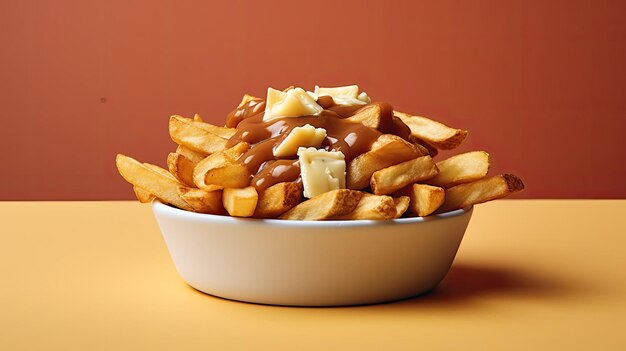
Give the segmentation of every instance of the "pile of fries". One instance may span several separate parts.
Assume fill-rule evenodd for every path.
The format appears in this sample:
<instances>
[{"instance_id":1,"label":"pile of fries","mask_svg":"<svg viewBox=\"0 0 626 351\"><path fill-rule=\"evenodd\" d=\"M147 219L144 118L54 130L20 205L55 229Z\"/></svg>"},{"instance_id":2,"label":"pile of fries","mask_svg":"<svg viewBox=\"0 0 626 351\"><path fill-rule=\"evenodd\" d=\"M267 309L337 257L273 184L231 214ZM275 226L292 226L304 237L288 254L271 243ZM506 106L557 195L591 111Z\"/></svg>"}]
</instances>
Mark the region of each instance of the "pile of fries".
<instances>
[{"instance_id":1,"label":"pile of fries","mask_svg":"<svg viewBox=\"0 0 626 351\"><path fill-rule=\"evenodd\" d=\"M259 218L276 218L288 220L351 220L362 219L385 220L403 217L425 216L463 208L500 198L524 189L523 181L511 174L487 176L490 164L488 152L476 151L459 154L437 162L433 158L439 150L449 150L458 147L467 136L467 131L450 127L427 118L393 111L394 121L405 125L411 134L405 138L392 134L383 134L372 144L370 149L349 161L346 166L346 188L332 190L308 199L304 199L302 182L281 182L261 191L250 185L253 174L238 159L252 146L243 141L227 149L227 141L237 132L236 128L221 127L204 122L199 115L189 118L176 115L169 119L169 134L178 147L167 158L167 170L151 164L141 163L130 157L119 154L116 159L117 168L124 179L132 184L137 198L142 204L156 199L184 210L201 213ZM385 132L380 109L368 108L352 116L348 120ZM240 106L255 98L245 94Z\"/></svg>"}]
</instances>

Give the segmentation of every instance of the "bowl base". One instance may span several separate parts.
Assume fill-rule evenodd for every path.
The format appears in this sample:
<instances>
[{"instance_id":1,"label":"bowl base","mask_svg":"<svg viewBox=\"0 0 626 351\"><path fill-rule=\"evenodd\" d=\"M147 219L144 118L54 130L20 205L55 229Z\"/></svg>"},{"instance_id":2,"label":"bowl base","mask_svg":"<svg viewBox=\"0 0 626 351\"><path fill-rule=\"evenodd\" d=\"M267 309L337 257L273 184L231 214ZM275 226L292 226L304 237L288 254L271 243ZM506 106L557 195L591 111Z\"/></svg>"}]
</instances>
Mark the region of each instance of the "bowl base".
<instances>
[{"instance_id":1,"label":"bowl base","mask_svg":"<svg viewBox=\"0 0 626 351\"><path fill-rule=\"evenodd\" d=\"M198 293L212 297L235 302L258 305L280 307L296 307L319 308L348 307L355 307L366 306L395 303L421 297L430 294L437 288L438 284L435 286L424 290L420 292L410 294L405 296L401 296L373 301L354 303L324 304L309 303L309 304L278 303L263 302L251 299L232 298L211 293L199 289L188 283L185 284Z\"/></svg>"}]
</instances>

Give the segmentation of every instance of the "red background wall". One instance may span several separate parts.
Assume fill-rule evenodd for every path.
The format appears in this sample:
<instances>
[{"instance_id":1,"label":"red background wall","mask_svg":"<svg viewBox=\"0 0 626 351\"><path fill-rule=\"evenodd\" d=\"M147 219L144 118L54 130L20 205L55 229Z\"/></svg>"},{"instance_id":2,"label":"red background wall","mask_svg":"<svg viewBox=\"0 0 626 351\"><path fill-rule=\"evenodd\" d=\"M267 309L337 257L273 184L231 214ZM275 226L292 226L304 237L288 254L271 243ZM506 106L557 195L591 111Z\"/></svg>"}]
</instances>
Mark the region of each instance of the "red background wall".
<instances>
[{"instance_id":1,"label":"red background wall","mask_svg":"<svg viewBox=\"0 0 626 351\"><path fill-rule=\"evenodd\" d=\"M118 151L161 166L174 146L167 136L168 115L200 113L211 122L219 123L245 92L264 96L266 87L360 84L374 99L391 102L397 109L422 114L471 131L463 150L484 149L492 153L493 173L508 171L522 176L528 188L520 197L552 198L626 197L625 165L626 89L626 1L439 1L425 2L367 1L263 2L223 1L4 1L0 15L0 102L2 121L0 199L119 199L132 197L131 188L115 173L114 156Z\"/></svg>"}]
</instances>

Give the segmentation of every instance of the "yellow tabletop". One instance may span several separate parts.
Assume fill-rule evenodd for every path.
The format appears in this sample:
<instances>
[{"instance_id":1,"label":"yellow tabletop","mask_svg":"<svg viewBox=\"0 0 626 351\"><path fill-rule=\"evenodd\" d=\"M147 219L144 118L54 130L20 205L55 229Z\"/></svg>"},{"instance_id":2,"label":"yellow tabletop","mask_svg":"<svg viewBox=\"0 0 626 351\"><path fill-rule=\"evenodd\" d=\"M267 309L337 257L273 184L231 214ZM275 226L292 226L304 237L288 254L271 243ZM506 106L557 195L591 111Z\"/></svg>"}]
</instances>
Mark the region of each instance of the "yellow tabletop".
<instances>
[{"instance_id":1,"label":"yellow tabletop","mask_svg":"<svg viewBox=\"0 0 626 351\"><path fill-rule=\"evenodd\" d=\"M595 350L626 350L626 200L510 200L478 205L452 269L441 285L429 295L394 303L360 307L334 308L301 308L265 306L230 301L203 294L187 286L176 273L149 206L130 202L0 202L0 349L77 350L167 349L171 350L288 349L295 350L406 349Z\"/></svg>"}]
</instances>

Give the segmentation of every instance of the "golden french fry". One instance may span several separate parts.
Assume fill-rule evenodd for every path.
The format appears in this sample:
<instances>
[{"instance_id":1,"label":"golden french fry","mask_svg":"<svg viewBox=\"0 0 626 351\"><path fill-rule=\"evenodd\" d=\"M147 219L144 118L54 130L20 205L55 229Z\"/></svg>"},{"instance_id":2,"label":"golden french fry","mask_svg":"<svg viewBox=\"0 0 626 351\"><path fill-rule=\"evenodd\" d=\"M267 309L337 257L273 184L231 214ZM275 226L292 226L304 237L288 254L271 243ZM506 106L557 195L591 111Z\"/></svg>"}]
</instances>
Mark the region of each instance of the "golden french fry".
<instances>
[{"instance_id":1,"label":"golden french fry","mask_svg":"<svg viewBox=\"0 0 626 351\"><path fill-rule=\"evenodd\" d=\"M250 217L254 214L258 200L258 194L255 188L251 186L244 188L225 188L223 191L222 201L225 208L231 216L238 217Z\"/></svg>"},{"instance_id":2,"label":"golden french fry","mask_svg":"<svg viewBox=\"0 0 626 351\"><path fill-rule=\"evenodd\" d=\"M193 172L195 167L195 163L194 163L182 154L175 153L171 153L168 155L167 162L168 168L171 174L173 174L177 179L183 183L188 186L194 187L196 186L193 181Z\"/></svg>"},{"instance_id":3,"label":"golden french fry","mask_svg":"<svg viewBox=\"0 0 626 351\"><path fill-rule=\"evenodd\" d=\"M445 196L444 205L436 212L445 212L462 208L504 197L516 192L522 191L524 187L522 180L516 176L511 174L504 174L490 177L484 178L468 183L461 184L445 190Z\"/></svg>"},{"instance_id":4,"label":"golden french fry","mask_svg":"<svg viewBox=\"0 0 626 351\"><path fill-rule=\"evenodd\" d=\"M426 147L419 143L413 143L414 147L420 151L421 155L425 155L424 156L428 155L432 157L433 157L433 154L432 154L430 149ZM435 153L436 155L436 152Z\"/></svg>"},{"instance_id":5,"label":"golden french fry","mask_svg":"<svg viewBox=\"0 0 626 351\"><path fill-rule=\"evenodd\" d=\"M409 137L409 140L417 146L422 148L425 149L428 154L432 157L434 157L438 155L438 149L427 143L418 139L413 137Z\"/></svg>"},{"instance_id":6,"label":"golden french fry","mask_svg":"<svg viewBox=\"0 0 626 351\"><path fill-rule=\"evenodd\" d=\"M196 113L195 112L193 119L193 121L198 122L204 122L200 114Z\"/></svg>"},{"instance_id":7,"label":"golden french fry","mask_svg":"<svg viewBox=\"0 0 626 351\"><path fill-rule=\"evenodd\" d=\"M367 193L363 193L362 197L353 211L347 214L334 217L333 219L358 220L360 219L365 220L386 220L396 218L397 212L396 205L392 197L383 195L374 195Z\"/></svg>"},{"instance_id":8,"label":"golden french fry","mask_svg":"<svg viewBox=\"0 0 626 351\"><path fill-rule=\"evenodd\" d=\"M463 183L469 182L483 178L487 174L490 165L489 160L489 153L482 151L474 151L456 155L436 163L439 170L439 174L425 182L439 187L448 188Z\"/></svg>"},{"instance_id":9,"label":"golden french fry","mask_svg":"<svg viewBox=\"0 0 626 351\"><path fill-rule=\"evenodd\" d=\"M366 126L376 129L380 128L381 122L381 107L377 104L373 104L360 109L357 113L352 116L344 119L355 123L361 123Z\"/></svg>"},{"instance_id":10,"label":"golden french fry","mask_svg":"<svg viewBox=\"0 0 626 351\"><path fill-rule=\"evenodd\" d=\"M246 142L240 142L230 148L224 150L224 153L228 156L234 160L237 160L242 155L250 149L250 144Z\"/></svg>"},{"instance_id":11,"label":"golden french fry","mask_svg":"<svg viewBox=\"0 0 626 351\"><path fill-rule=\"evenodd\" d=\"M141 188L167 203L186 210L194 210L179 196L178 189L183 185L165 170L155 171L156 166L148 167L129 157L118 153L116 159L116 165L121 176L127 181L137 187Z\"/></svg>"},{"instance_id":12,"label":"golden french fry","mask_svg":"<svg viewBox=\"0 0 626 351\"><path fill-rule=\"evenodd\" d=\"M356 157L348 164L347 175L347 188L352 189L361 189L365 188L369 185L372 174L379 170L393 165L399 163L416 158L424 155L423 151L405 140L397 136L388 134L383 134L373 144L371 150Z\"/></svg>"},{"instance_id":13,"label":"golden french fry","mask_svg":"<svg viewBox=\"0 0 626 351\"><path fill-rule=\"evenodd\" d=\"M178 145L176 150L175 152L184 156L195 164L196 164L205 158L208 154L203 153L192 150L182 145Z\"/></svg>"},{"instance_id":14,"label":"golden french fry","mask_svg":"<svg viewBox=\"0 0 626 351\"><path fill-rule=\"evenodd\" d=\"M353 211L358 204L363 193L359 191L344 189L336 189L319 195L303 202L294 207L279 217L280 219L293 220L323 220L347 214Z\"/></svg>"},{"instance_id":15,"label":"golden french fry","mask_svg":"<svg viewBox=\"0 0 626 351\"><path fill-rule=\"evenodd\" d=\"M394 115L399 118L410 128L412 136L420 140L422 140L439 149L449 150L458 147L466 137L468 133L466 130L457 129L449 127L441 123L424 117L411 115L405 113L394 111Z\"/></svg>"},{"instance_id":16,"label":"golden french fry","mask_svg":"<svg viewBox=\"0 0 626 351\"><path fill-rule=\"evenodd\" d=\"M240 108L244 106L249 102L255 100L262 100L262 99L245 93L241 101L237 107L238 108Z\"/></svg>"},{"instance_id":17,"label":"golden french fry","mask_svg":"<svg viewBox=\"0 0 626 351\"><path fill-rule=\"evenodd\" d=\"M402 195L410 197L409 213L423 217L431 214L437 210L444 202L445 194L444 189L438 187L422 184L411 184L397 192L397 195Z\"/></svg>"},{"instance_id":18,"label":"golden french fry","mask_svg":"<svg viewBox=\"0 0 626 351\"><path fill-rule=\"evenodd\" d=\"M261 192L254 215L254 217L261 218L275 218L286 212L298 204L302 197L302 183L288 182L282 182L271 186Z\"/></svg>"},{"instance_id":19,"label":"golden french fry","mask_svg":"<svg viewBox=\"0 0 626 351\"><path fill-rule=\"evenodd\" d=\"M219 152L210 155L196 165L193 171L193 182L198 188L209 191L221 188L242 188L247 187L250 183L250 172L246 166L237 162L237 158L249 149L249 143L241 142L229 149Z\"/></svg>"},{"instance_id":20,"label":"golden french fry","mask_svg":"<svg viewBox=\"0 0 626 351\"><path fill-rule=\"evenodd\" d=\"M430 156L423 156L417 158L384 168L373 173L370 184L373 194L382 195L390 194L402 188L406 185L434 177L438 172L437 167Z\"/></svg>"},{"instance_id":21,"label":"golden french fry","mask_svg":"<svg viewBox=\"0 0 626 351\"><path fill-rule=\"evenodd\" d=\"M183 208L195 212L219 214L224 213L221 203L221 191L215 192L208 192L203 190L185 187L175 176L166 170L158 166L146 163L141 164L151 171L156 173L171 180L179 183L178 194L180 198L188 204L190 208ZM215 190L211 187L208 187L207 190ZM167 199L160 198L167 203ZM218 190L222 188L221 187L214 188ZM148 191L142 189L145 193ZM139 189L139 187L135 186L135 188Z\"/></svg>"},{"instance_id":22,"label":"golden french fry","mask_svg":"<svg viewBox=\"0 0 626 351\"><path fill-rule=\"evenodd\" d=\"M158 166L151 164L147 163L143 163L141 164L150 170L159 174L165 177L167 177L175 181L178 181L174 175L173 175L168 171Z\"/></svg>"},{"instance_id":23,"label":"golden french fry","mask_svg":"<svg viewBox=\"0 0 626 351\"><path fill-rule=\"evenodd\" d=\"M213 214L224 214L225 212L222 202L222 190L217 190L209 192L200 189L194 188L181 187L179 190L180 197L190 206L191 206L194 212Z\"/></svg>"},{"instance_id":24,"label":"golden french fry","mask_svg":"<svg viewBox=\"0 0 626 351\"><path fill-rule=\"evenodd\" d=\"M171 116L169 123L169 132L172 140L178 144L183 145L194 151L209 154L224 150L226 145L227 139L226 139L197 126L193 123L197 123L183 117L177 116Z\"/></svg>"},{"instance_id":25,"label":"golden french fry","mask_svg":"<svg viewBox=\"0 0 626 351\"><path fill-rule=\"evenodd\" d=\"M237 132L235 128L231 128L216 126L209 123L203 122L201 118L197 113L193 120L179 115L173 115L171 118L179 119L179 121L193 126L204 130L208 132L226 139L228 139ZM197 117L200 120L196 120Z\"/></svg>"},{"instance_id":26,"label":"golden french fry","mask_svg":"<svg viewBox=\"0 0 626 351\"><path fill-rule=\"evenodd\" d=\"M147 191L143 189L136 186L133 186L133 190L139 202L144 203L150 203L155 197L154 195Z\"/></svg>"},{"instance_id":27,"label":"golden french fry","mask_svg":"<svg viewBox=\"0 0 626 351\"><path fill-rule=\"evenodd\" d=\"M221 137L227 139L231 138L236 132L236 128L230 128L217 126L204 122L199 122L195 121L194 120L193 125L197 127L205 130L211 133Z\"/></svg>"},{"instance_id":28,"label":"golden french fry","mask_svg":"<svg viewBox=\"0 0 626 351\"><path fill-rule=\"evenodd\" d=\"M356 123L360 123L364 125L378 130L383 133L396 135L408 140L410 136L410 128L399 118L394 116L390 105L386 104L374 103L359 109L354 115L345 119L348 121Z\"/></svg>"},{"instance_id":29,"label":"golden french fry","mask_svg":"<svg viewBox=\"0 0 626 351\"><path fill-rule=\"evenodd\" d=\"M394 198L394 202L396 207L396 216L393 218L400 218L407 210L409 206L410 202L410 198L407 196L401 196L397 198Z\"/></svg>"}]
</instances>

